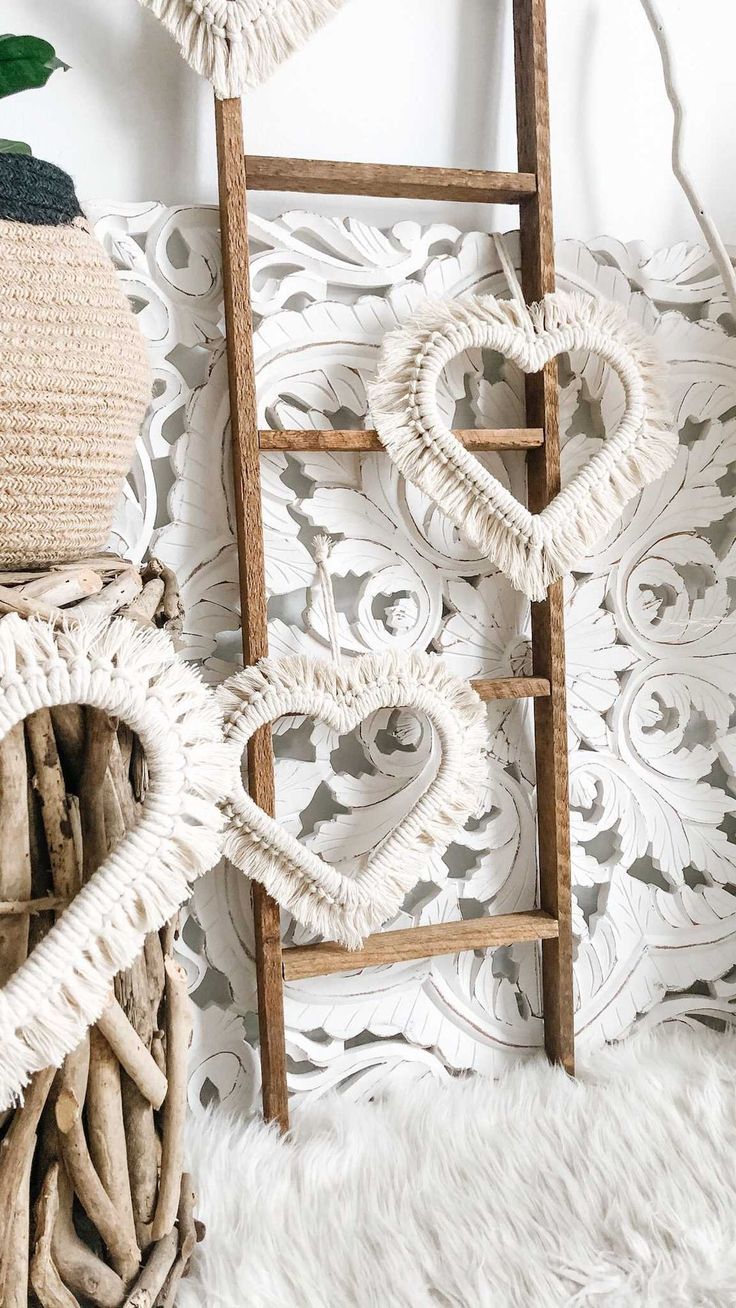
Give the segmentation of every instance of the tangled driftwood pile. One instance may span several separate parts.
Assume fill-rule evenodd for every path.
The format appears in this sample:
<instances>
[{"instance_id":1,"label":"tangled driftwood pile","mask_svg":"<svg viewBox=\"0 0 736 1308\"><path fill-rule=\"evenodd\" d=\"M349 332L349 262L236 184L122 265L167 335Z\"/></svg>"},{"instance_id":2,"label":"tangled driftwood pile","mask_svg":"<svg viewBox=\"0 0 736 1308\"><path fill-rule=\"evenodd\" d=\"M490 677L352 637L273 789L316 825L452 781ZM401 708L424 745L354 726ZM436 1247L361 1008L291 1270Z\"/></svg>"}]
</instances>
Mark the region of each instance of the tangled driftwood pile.
<instances>
[{"instance_id":1,"label":"tangled driftwood pile","mask_svg":"<svg viewBox=\"0 0 736 1308\"><path fill-rule=\"evenodd\" d=\"M133 967L118 976L105 1014L59 1070L36 1074L21 1105L0 1124L0 1302L8 1308L23 1308L30 1303L56 1308L171 1305L197 1239L191 1179L182 1171L186 1099L186 1062L192 1024L184 974L173 956L175 922L150 937ZM126 831L135 825L146 790L146 761L129 728L96 709L70 705L36 712L0 742L0 984L4 983ZM175 632L181 616L173 574L154 560L141 572L110 556L41 572L0 572L0 613L40 614L54 622L84 614L119 614Z\"/></svg>"}]
</instances>

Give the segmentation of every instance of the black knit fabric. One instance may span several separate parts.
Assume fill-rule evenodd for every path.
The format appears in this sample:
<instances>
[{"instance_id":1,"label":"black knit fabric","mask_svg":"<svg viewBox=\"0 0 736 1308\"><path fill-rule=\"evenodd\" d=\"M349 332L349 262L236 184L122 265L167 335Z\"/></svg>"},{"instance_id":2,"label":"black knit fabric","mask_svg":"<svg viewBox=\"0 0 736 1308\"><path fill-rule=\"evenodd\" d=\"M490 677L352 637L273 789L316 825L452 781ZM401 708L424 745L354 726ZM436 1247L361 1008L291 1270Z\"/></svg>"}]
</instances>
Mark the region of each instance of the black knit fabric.
<instances>
[{"instance_id":1,"label":"black knit fabric","mask_svg":"<svg viewBox=\"0 0 736 1308\"><path fill-rule=\"evenodd\" d=\"M31 156L0 153L0 218L36 225L67 225L82 214L71 177L55 165Z\"/></svg>"}]
</instances>

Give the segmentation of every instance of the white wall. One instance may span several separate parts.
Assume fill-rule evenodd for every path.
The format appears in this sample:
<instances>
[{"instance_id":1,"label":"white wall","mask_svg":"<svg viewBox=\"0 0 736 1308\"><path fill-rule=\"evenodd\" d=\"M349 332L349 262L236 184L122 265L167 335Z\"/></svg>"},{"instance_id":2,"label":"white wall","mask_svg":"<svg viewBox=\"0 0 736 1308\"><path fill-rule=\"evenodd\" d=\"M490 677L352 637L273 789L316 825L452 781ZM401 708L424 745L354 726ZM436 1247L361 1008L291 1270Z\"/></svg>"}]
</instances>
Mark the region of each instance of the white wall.
<instances>
[{"instance_id":1,"label":"white wall","mask_svg":"<svg viewBox=\"0 0 736 1308\"><path fill-rule=\"evenodd\" d=\"M515 167L510 0L350 0L335 20L245 103L248 150L261 153L507 168ZM46 89L0 102L0 135L27 138L36 153L60 163L74 175L82 198L211 202L215 197L212 109L208 88L182 63L168 35L132 0L3 0L3 30L31 31L50 38L73 70L54 77ZM670 174L670 112L663 91L656 47L637 0L548 0L556 235L590 238L603 232L656 244L697 239L697 227ZM726 240L735 242L736 104L733 52L736 41L736 5L730 0L662 0L689 106L688 140L691 165ZM488 211L353 200L331 204L387 222L399 216L445 216L466 225L489 222ZM494 216L502 228L516 225L515 209ZM284 206L284 199L267 204L270 212Z\"/></svg>"}]
</instances>

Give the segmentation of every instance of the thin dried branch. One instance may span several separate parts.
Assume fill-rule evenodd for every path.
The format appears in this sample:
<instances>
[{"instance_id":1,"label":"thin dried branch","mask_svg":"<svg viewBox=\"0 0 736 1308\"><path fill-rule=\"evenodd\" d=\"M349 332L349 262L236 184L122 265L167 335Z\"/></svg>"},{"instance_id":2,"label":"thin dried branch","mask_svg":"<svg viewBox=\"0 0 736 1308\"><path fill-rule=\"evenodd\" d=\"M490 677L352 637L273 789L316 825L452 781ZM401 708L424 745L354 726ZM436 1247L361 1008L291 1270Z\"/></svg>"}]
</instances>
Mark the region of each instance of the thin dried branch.
<instances>
[{"instance_id":1,"label":"thin dried branch","mask_svg":"<svg viewBox=\"0 0 736 1308\"><path fill-rule=\"evenodd\" d=\"M106 554L67 562L49 562L45 565L23 570L0 570L0 584L7 586L24 585L37 578L43 578L50 574L56 574L79 570L92 570L99 573L102 578L111 579L123 572L129 571L131 567L130 561L110 554Z\"/></svg>"},{"instance_id":2,"label":"thin dried branch","mask_svg":"<svg viewBox=\"0 0 736 1308\"><path fill-rule=\"evenodd\" d=\"M147 1249L151 1242L151 1230L158 1189L158 1172L161 1150L150 1099L158 1100L166 1092L166 1076L149 1052L164 988L163 958L158 933L150 933L143 952L130 969L118 975L115 981L115 991L121 1008L132 1029L134 1048L143 1050L143 1069L136 1069L128 1057L128 1045L121 1045L118 1054L123 1066L128 1066L135 1080L124 1074L122 1080L123 1108L128 1149L128 1163L137 1237L142 1249Z\"/></svg>"},{"instance_id":3,"label":"thin dried branch","mask_svg":"<svg viewBox=\"0 0 736 1308\"><path fill-rule=\"evenodd\" d=\"M137 803L143 803L148 787L148 770L144 752L137 735L132 742L130 769L130 779L134 797Z\"/></svg>"},{"instance_id":4,"label":"thin dried branch","mask_svg":"<svg viewBox=\"0 0 736 1308\"><path fill-rule=\"evenodd\" d=\"M58 1162L54 1162L45 1176L35 1208L35 1225L36 1235L30 1270L31 1285L43 1308L79 1308L79 1302L64 1285L52 1258L52 1238L58 1212Z\"/></svg>"},{"instance_id":5,"label":"thin dried branch","mask_svg":"<svg viewBox=\"0 0 736 1308\"><path fill-rule=\"evenodd\" d=\"M69 904L70 900L62 896L49 895L30 900L0 901L0 917L22 917L33 916L41 913L61 910ZM2 937L0 937L0 957L4 959Z\"/></svg>"},{"instance_id":6,"label":"thin dried branch","mask_svg":"<svg viewBox=\"0 0 736 1308\"><path fill-rule=\"evenodd\" d=\"M24 723L35 774L35 786L39 797L47 847L51 865L53 885L57 895L71 899L77 892L81 884L67 796L50 711L43 708L28 717Z\"/></svg>"},{"instance_id":7,"label":"thin dried branch","mask_svg":"<svg viewBox=\"0 0 736 1308\"><path fill-rule=\"evenodd\" d=\"M135 600L123 610L123 616L146 626L150 626L163 598L165 588L163 579L155 577L145 583L142 590Z\"/></svg>"},{"instance_id":8,"label":"thin dried branch","mask_svg":"<svg viewBox=\"0 0 736 1308\"><path fill-rule=\"evenodd\" d=\"M164 952L162 948L160 937L158 933L152 932L146 938L144 949L149 1000L152 1023L152 1027L158 1028L158 1020L159 1010L164 996L165 984Z\"/></svg>"},{"instance_id":9,"label":"thin dried branch","mask_svg":"<svg viewBox=\"0 0 736 1308\"><path fill-rule=\"evenodd\" d=\"M33 1152L29 1150L25 1163L10 1225L5 1272L5 1286L2 1300L3 1308L27 1308L28 1295L30 1241L30 1183L33 1160Z\"/></svg>"},{"instance_id":10,"label":"thin dried branch","mask_svg":"<svg viewBox=\"0 0 736 1308\"><path fill-rule=\"evenodd\" d=\"M23 1104L18 1108L0 1144L0 1302L2 1304L10 1256L8 1242L12 1233L13 1217L26 1170L28 1157L33 1154L39 1120L54 1078L54 1069L46 1069L35 1074L26 1091Z\"/></svg>"},{"instance_id":11,"label":"thin dried branch","mask_svg":"<svg viewBox=\"0 0 736 1308\"><path fill-rule=\"evenodd\" d=\"M108 852L114 849L124 837L126 832L126 826L120 801L117 794L113 778L109 766L102 783L103 812L106 840L106 845ZM111 737L110 752L112 752L116 738L116 734Z\"/></svg>"},{"instance_id":12,"label":"thin dried branch","mask_svg":"<svg viewBox=\"0 0 736 1308\"><path fill-rule=\"evenodd\" d=\"M131 742L124 755L121 745L120 730L112 740L108 768L108 775L111 779L126 829L131 829L136 825L139 815L139 809L132 795L129 775Z\"/></svg>"},{"instance_id":13,"label":"thin dried branch","mask_svg":"<svg viewBox=\"0 0 736 1308\"><path fill-rule=\"evenodd\" d=\"M165 1023L168 1090L163 1110L162 1158L158 1200L152 1230L153 1241L159 1240L172 1230L176 1217L180 1193L184 1154L184 1133L186 1116L187 1068L188 1051L192 1030L191 1009L184 970L172 957L167 956L164 961L166 976L166 1010Z\"/></svg>"},{"instance_id":14,"label":"thin dried branch","mask_svg":"<svg viewBox=\"0 0 736 1308\"><path fill-rule=\"evenodd\" d=\"M66 1060L59 1075L60 1085L55 1107L55 1113L61 1155L74 1190L87 1215L96 1228L107 1248L116 1271L126 1283L135 1276L140 1264L140 1250L128 1231L122 1228L114 1205L111 1201L92 1162L83 1129L82 1112L85 1099L89 1057L89 1041L85 1040Z\"/></svg>"},{"instance_id":15,"label":"thin dried branch","mask_svg":"<svg viewBox=\"0 0 736 1308\"><path fill-rule=\"evenodd\" d=\"M49 573L21 584L15 593L22 598L37 600L58 607L76 604L79 600L97 593L102 590L103 582L100 574L91 568L77 567L69 570Z\"/></svg>"},{"instance_id":16,"label":"thin dried branch","mask_svg":"<svg viewBox=\"0 0 736 1308\"><path fill-rule=\"evenodd\" d=\"M682 189L697 221L723 281L732 314L736 319L736 274L730 257L714 221L708 213L685 161L684 142L685 107L677 80L672 52L664 23L656 0L641 0L643 9L656 40L661 60L666 92L673 111L672 166L674 175Z\"/></svg>"},{"instance_id":17,"label":"thin dried branch","mask_svg":"<svg viewBox=\"0 0 736 1308\"><path fill-rule=\"evenodd\" d=\"M165 1077L167 1074L167 1070L166 1055L164 1045L164 1035L162 1031L158 1030L154 1032L151 1044L151 1054L159 1069Z\"/></svg>"},{"instance_id":18,"label":"thin dried branch","mask_svg":"<svg viewBox=\"0 0 736 1308\"><path fill-rule=\"evenodd\" d=\"M106 616L116 614L127 605L131 603L142 588L142 581L139 573L129 565L126 570L120 573L97 594L82 600L75 608L75 614L82 614L85 618Z\"/></svg>"},{"instance_id":19,"label":"thin dried branch","mask_svg":"<svg viewBox=\"0 0 736 1308\"><path fill-rule=\"evenodd\" d=\"M27 618L36 616L41 617L56 624L63 620L62 610L56 606L47 604L42 601L24 597L16 592L18 590L0 585L0 613L17 613L22 617Z\"/></svg>"},{"instance_id":20,"label":"thin dried branch","mask_svg":"<svg viewBox=\"0 0 736 1308\"><path fill-rule=\"evenodd\" d=\"M80 786L80 797L84 858L84 875L87 880L106 858L108 851L108 845L105 824L104 797L102 782L106 772L117 725L102 710L86 707L85 712L85 747L84 763Z\"/></svg>"},{"instance_id":21,"label":"thin dried branch","mask_svg":"<svg viewBox=\"0 0 736 1308\"><path fill-rule=\"evenodd\" d=\"M179 1283L187 1270L198 1239L198 1234L194 1216L195 1193L192 1186L192 1178L187 1172L182 1175L181 1191L177 1219L178 1241L178 1250L177 1257L167 1278L159 1302L160 1308L174 1308Z\"/></svg>"},{"instance_id":22,"label":"thin dried branch","mask_svg":"<svg viewBox=\"0 0 736 1308\"><path fill-rule=\"evenodd\" d=\"M32 888L29 814L26 768L26 758L23 725L19 724L8 732L0 744L0 896L11 901L26 899L30 896ZM29 924L27 916L11 921L3 914L0 923L0 986L10 977L27 956Z\"/></svg>"},{"instance_id":23,"label":"thin dried branch","mask_svg":"<svg viewBox=\"0 0 736 1308\"><path fill-rule=\"evenodd\" d=\"M167 1079L160 1071L148 1050L116 1000L110 1000L97 1024L122 1066L149 1103L158 1110L163 1103L167 1093Z\"/></svg>"},{"instance_id":24,"label":"thin dried branch","mask_svg":"<svg viewBox=\"0 0 736 1308\"><path fill-rule=\"evenodd\" d=\"M142 1250L147 1250L151 1243L151 1230L157 1199L161 1146L151 1104L124 1072L121 1078L121 1084L131 1193L137 1241Z\"/></svg>"},{"instance_id":25,"label":"thin dried branch","mask_svg":"<svg viewBox=\"0 0 736 1308\"><path fill-rule=\"evenodd\" d=\"M153 1308L168 1276L177 1255L178 1238L176 1230L172 1230L169 1234L158 1241L154 1246L142 1271L129 1296L125 1301L124 1308Z\"/></svg>"},{"instance_id":26,"label":"thin dried branch","mask_svg":"<svg viewBox=\"0 0 736 1308\"><path fill-rule=\"evenodd\" d=\"M166 565L156 558L150 558L146 566L145 576L160 576L164 583L164 591L161 606L161 615L167 629L173 628L175 632L182 619L183 613L183 607L181 602L178 583L175 573Z\"/></svg>"},{"instance_id":27,"label":"thin dried branch","mask_svg":"<svg viewBox=\"0 0 736 1308\"><path fill-rule=\"evenodd\" d=\"M80 781L84 755L84 739L85 727L83 705L63 705L50 709L57 745L68 790L76 790Z\"/></svg>"},{"instance_id":28,"label":"thin dried branch","mask_svg":"<svg viewBox=\"0 0 736 1308\"><path fill-rule=\"evenodd\" d=\"M62 1164L58 1179L59 1207L52 1240L52 1256L64 1283L84 1301L88 1301L97 1308L120 1308L125 1298L126 1292L122 1279L81 1240L74 1225L73 1216L73 1191L65 1170Z\"/></svg>"},{"instance_id":29,"label":"thin dried branch","mask_svg":"<svg viewBox=\"0 0 736 1308\"><path fill-rule=\"evenodd\" d=\"M128 1170L126 1141L123 1117L119 1062L100 1030L94 1027L90 1032L90 1059L86 1103L87 1137L91 1159L108 1196L115 1208L120 1226L131 1246L137 1244Z\"/></svg>"}]
</instances>

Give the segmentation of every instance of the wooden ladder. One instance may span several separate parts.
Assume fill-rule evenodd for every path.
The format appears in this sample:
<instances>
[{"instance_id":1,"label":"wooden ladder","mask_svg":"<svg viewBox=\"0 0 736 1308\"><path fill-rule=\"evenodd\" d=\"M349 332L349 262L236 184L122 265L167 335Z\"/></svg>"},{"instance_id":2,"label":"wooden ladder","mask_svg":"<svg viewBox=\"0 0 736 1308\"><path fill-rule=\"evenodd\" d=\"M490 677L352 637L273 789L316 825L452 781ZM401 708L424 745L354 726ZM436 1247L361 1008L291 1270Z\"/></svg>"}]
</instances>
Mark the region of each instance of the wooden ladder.
<instances>
[{"instance_id":1,"label":"wooden ladder","mask_svg":"<svg viewBox=\"0 0 736 1308\"><path fill-rule=\"evenodd\" d=\"M246 187L261 191L415 198L519 205L522 284L526 300L535 301L555 288L550 169L545 0L513 0L518 173L244 156L241 101L216 101L218 168L244 659L247 665L268 654L268 643L259 457L261 451L379 451L376 431L258 431L249 284ZM534 697L538 828L539 908L532 911L376 933L355 953L328 942L282 949L279 906L257 882L252 886L264 1115L288 1127L288 1103L283 998L284 981L413 959L522 942L541 941L545 1044L549 1058L574 1071L569 814L562 584L555 583L544 601L532 605L533 677L480 680L473 683L483 700ZM526 377L526 429L457 431L458 438L472 450L525 449L528 453L528 504L537 512L558 492L560 479L557 370L553 362L542 373ZM265 811L274 813L274 772L271 730L265 726L250 741L248 756L250 794Z\"/></svg>"}]
</instances>

